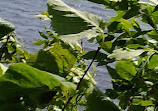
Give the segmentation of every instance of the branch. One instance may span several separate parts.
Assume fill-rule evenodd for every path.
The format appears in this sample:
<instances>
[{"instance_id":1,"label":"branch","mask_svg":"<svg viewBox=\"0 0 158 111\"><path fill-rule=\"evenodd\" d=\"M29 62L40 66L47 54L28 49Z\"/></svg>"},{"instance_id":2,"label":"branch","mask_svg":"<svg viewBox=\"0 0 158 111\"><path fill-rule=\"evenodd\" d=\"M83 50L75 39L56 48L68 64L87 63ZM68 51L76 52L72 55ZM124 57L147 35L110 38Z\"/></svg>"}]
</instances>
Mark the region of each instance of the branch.
<instances>
[{"instance_id":1,"label":"branch","mask_svg":"<svg viewBox=\"0 0 158 111\"><path fill-rule=\"evenodd\" d=\"M83 79L89 70L93 63L96 58L96 57L98 53L101 48L102 47L98 47L98 48L91 62L86 70L84 74L80 80L76 88L76 90L78 90L80 86L82 81L83 81ZM64 106L62 110L63 111L64 111L64 110L71 101L76 94L75 94L69 98L67 102Z\"/></svg>"}]
</instances>

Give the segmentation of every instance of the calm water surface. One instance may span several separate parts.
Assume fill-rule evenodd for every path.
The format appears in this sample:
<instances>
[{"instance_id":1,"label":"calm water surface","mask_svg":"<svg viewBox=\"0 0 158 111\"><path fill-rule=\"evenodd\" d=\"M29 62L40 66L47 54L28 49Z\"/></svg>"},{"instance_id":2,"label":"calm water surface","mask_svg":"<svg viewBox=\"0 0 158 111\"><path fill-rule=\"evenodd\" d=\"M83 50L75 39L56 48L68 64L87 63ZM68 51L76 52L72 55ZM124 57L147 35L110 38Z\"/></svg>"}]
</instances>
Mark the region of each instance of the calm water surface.
<instances>
[{"instance_id":1,"label":"calm water surface","mask_svg":"<svg viewBox=\"0 0 158 111\"><path fill-rule=\"evenodd\" d=\"M44 22L40 20L35 18L34 15L39 14L41 11L46 10L46 0L0 0L0 17L9 21L13 23L16 27L16 31L18 35L18 37L22 38L23 40L24 45L27 50L32 53L38 50L40 48L38 47L33 45L32 43L39 39L41 39L38 33L38 30L42 30L47 26L48 28L49 24L48 22ZM80 10L84 10L92 13L102 17L104 20L108 21L110 16L114 16L116 14L108 10L104 10L104 6L102 5L95 4L84 0L73 1L69 0L63 0L64 2L73 7ZM106 89L104 88L110 88L112 87L110 82L111 80L110 76L109 76L107 71L105 67L98 67L97 69L97 73L95 79L97 82L99 87L102 91ZM97 48L98 47L93 44L92 44L85 42L87 43L84 43L86 49L91 50L96 50Z\"/></svg>"}]
</instances>

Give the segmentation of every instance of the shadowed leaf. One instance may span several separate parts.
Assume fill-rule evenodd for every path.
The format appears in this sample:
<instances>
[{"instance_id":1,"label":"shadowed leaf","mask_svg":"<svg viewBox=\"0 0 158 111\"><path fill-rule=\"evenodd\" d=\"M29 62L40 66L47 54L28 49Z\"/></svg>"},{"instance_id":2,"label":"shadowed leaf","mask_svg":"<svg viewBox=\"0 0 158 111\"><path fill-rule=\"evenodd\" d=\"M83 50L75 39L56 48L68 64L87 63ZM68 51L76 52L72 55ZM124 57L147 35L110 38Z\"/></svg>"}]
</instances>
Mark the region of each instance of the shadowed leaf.
<instances>
[{"instance_id":1,"label":"shadowed leaf","mask_svg":"<svg viewBox=\"0 0 158 111\"><path fill-rule=\"evenodd\" d=\"M95 37L101 32L103 32L103 31L105 24L103 20L102 20L98 17L90 13L81 11L78 11L70 7L60 0L48 0L48 12L50 16L51 21L51 25L53 29L57 34L58 32L59 37L63 40L67 42L69 42L73 43L78 41L78 40L86 37L90 39L90 38Z\"/></svg>"},{"instance_id":2,"label":"shadowed leaf","mask_svg":"<svg viewBox=\"0 0 158 111\"><path fill-rule=\"evenodd\" d=\"M6 35L15 30L15 28L13 24L7 21L2 19L1 17L0 20L0 38Z\"/></svg>"}]
</instances>

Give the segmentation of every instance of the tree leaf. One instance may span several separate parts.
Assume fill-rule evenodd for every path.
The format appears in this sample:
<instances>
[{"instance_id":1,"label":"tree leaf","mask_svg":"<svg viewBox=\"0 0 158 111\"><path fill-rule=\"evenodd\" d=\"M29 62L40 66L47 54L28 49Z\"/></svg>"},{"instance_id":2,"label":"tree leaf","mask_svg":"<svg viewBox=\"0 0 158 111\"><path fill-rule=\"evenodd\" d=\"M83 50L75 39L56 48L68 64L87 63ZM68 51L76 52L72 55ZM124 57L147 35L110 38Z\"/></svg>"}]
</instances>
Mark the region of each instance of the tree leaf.
<instances>
[{"instance_id":1,"label":"tree leaf","mask_svg":"<svg viewBox=\"0 0 158 111\"><path fill-rule=\"evenodd\" d=\"M153 104L152 100L147 100L137 99L133 99L133 103L132 101L133 105L135 105L148 106L154 105Z\"/></svg>"},{"instance_id":2,"label":"tree leaf","mask_svg":"<svg viewBox=\"0 0 158 111\"><path fill-rule=\"evenodd\" d=\"M31 56L27 61L28 64L41 70L42 70L65 77L68 73L68 72L73 66L77 61L77 55L73 49L72 49L70 45L64 43L60 44L58 43L54 43L52 46L46 49L41 50L37 53Z\"/></svg>"},{"instance_id":3,"label":"tree leaf","mask_svg":"<svg viewBox=\"0 0 158 111\"><path fill-rule=\"evenodd\" d=\"M124 60L117 62L115 66L115 68L120 77L123 77L121 78L125 79L129 81L133 79L133 76L135 76L137 72L135 67L134 64L135 63L133 63L129 60Z\"/></svg>"},{"instance_id":4,"label":"tree leaf","mask_svg":"<svg viewBox=\"0 0 158 111\"><path fill-rule=\"evenodd\" d=\"M156 31L154 30L151 31L147 33L150 38L155 40L158 41L158 35Z\"/></svg>"},{"instance_id":5,"label":"tree leaf","mask_svg":"<svg viewBox=\"0 0 158 111\"><path fill-rule=\"evenodd\" d=\"M144 52L146 50L141 49L135 50L132 49L124 50L121 48L119 49L114 50L112 54L108 55L108 58L112 58L110 59L115 58L117 60L130 59L134 58L134 57L138 56Z\"/></svg>"},{"instance_id":6,"label":"tree leaf","mask_svg":"<svg viewBox=\"0 0 158 111\"><path fill-rule=\"evenodd\" d=\"M40 19L43 20L49 20L49 17L47 15L39 14L37 15L35 15L35 17Z\"/></svg>"},{"instance_id":7,"label":"tree leaf","mask_svg":"<svg viewBox=\"0 0 158 111\"><path fill-rule=\"evenodd\" d=\"M149 69L153 69L158 66L158 55L156 54L154 55L153 55L149 61L148 67Z\"/></svg>"},{"instance_id":8,"label":"tree leaf","mask_svg":"<svg viewBox=\"0 0 158 111\"><path fill-rule=\"evenodd\" d=\"M146 9L142 10L144 14L141 14L142 18L141 16L141 21L145 22L146 23L151 24L149 25L155 29L157 28L155 21L153 18L154 17L151 17L152 14L154 10L154 7L150 6L151 7L146 7L144 8Z\"/></svg>"},{"instance_id":9,"label":"tree leaf","mask_svg":"<svg viewBox=\"0 0 158 111\"><path fill-rule=\"evenodd\" d=\"M128 111L144 111L146 109L142 106L138 105L130 105L128 109Z\"/></svg>"},{"instance_id":10,"label":"tree leaf","mask_svg":"<svg viewBox=\"0 0 158 111\"><path fill-rule=\"evenodd\" d=\"M101 46L105 51L110 53L110 51L111 53L113 49L113 45L111 41L105 41L107 42L103 42L101 45L103 46Z\"/></svg>"},{"instance_id":11,"label":"tree leaf","mask_svg":"<svg viewBox=\"0 0 158 111\"><path fill-rule=\"evenodd\" d=\"M71 42L72 43L76 42L80 39L87 37L89 38L96 37L101 31L102 33L105 26L105 22L98 17L90 13L81 11L78 11L70 7L60 0L48 0L48 12L50 16L51 21L51 25L53 29L57 34L58 32L59 37L63 40L67 42Z\"/></svg>"},{"instance_id":12,"label":"tree leaf","mask_svg":"<svg viewBox=\"0 0 158 111\"><path fill-rule=\"evenodd\" d=\"M156 24L158 24L158 11L154 11L156 12L152 13L152 16Z\"/></svg>"},{"instance_id":13,"label":"tree leaf","mask_svg":"<svg viewBox=\"0 0 158 111\"><path fill-rule=\"evenodd\" d=\"M121 109L107 97L105 97L105 96L99 89L95 88L94 89L91 94L87 97L87 109L84 111L121 111Z\"/></svg>"},{"instance_id":14,"label":"tree leaf","mask_svg":"<svg viewBox=\"0 0 158 111\"><path fill-rule=\"evenodd\" d=\"M39 40L33 43L33 44L37 45L41 45L48 41L49 40Z\"/></svg>"},{"instance_id":15,"label":"tree leaf","mask_svg":"<svg viewBox=\"0 0 158 111\"><path fill-rule=\"evenodd\" d=\"M94 54L95 55L97 51L90 51L88 52L81 57L85 59L87 60L90 60L94 58ZM99 51L95 59L97 59L95 60L99 62L104 60L105 58L106 60L106 55L103 53L102 53Z\"/></svg>"},{"instance_id":16,"label":"tree leaf","mask_svg":"<svg viewBox=\"0 0 158 111\"><path fill-rule=\"evenodd\" d=\"M108 71L108 72L112 78L113 79L120 79L120 77L116 70L111 67L107 65L106 66L106 67Z\"/></svg>"},{"instance_id":17,"label":"tree leaf","mask_svg":"<svg viewBox=\"0 0 158 111\"><path fill-rule=\"evenodd\" d=\"M3 73L4 75L7 70L9 68L4 65L0 63L0 77L1 75L2 77Z\"/></svg>"},{"instance_id":18,"label":"tree leaf","mask_svg":"<svg viewBox=\"0 0 158 111\"><path fill-rule=\"evenodd\" d=\"M107 7L105 8L110 8L116 10L127 10L128 8L128 0L87 0L89 1L97 3L103 4Z\"/></svg>"},{"instance_id":19,"label":"tree leaf","mask_svg":"<svg viewBox=\"0 0 158 111\"><path fill-rule=\"evenodd\" d=\"M15 30L15 28L13 24L1 18L0 19L0 38L6 35Z\"/></svg>"},{"instance_id":20,"label":"tree leaf","mask_svg":"<svg viewBox=\"0 0 158 111\"><path fill-rule=\"evenodd\" d=\"M15 103L15 101L8 101L5 103L0 101L1 104L0 107L1 105L0 110L3 111L29 111L23 104Z\"/></svg>"},{"instance_id":21,"label":"tree leaf","mask_svg":"<svg viewBox=\"0 0 158 111\"><path fill-rule=\"evenodd\" d=\"M156 0L148 0L154 3L156 5L158 5L158 1Z\"/></svg>"},{"instance_id":22,"label":"tree leaf","mask_svg":"<svg viewBox=\"0 0 158 111\"><path fill-rule=\"evenodd\" d=\"M38 31L41 37L45 38L43 39L48 39L48 38L43 32L39 31Z\"/></svg>"},{"instance_id":23,"label":"tree leaf","mask_svg":"<svg viewBox=\"0 0 158 111\"><path fill-rule=\"evenodd\" d=\"M140 6L134 6L129 10L127 11L125 15L123 15L124 20L125 19L129 19L133 17L133 16L137 16L139 14Z\"/></svg>"},{"instance_id":24,"label":"tree leaf","mask_svg":"<svg viewBox=\"0 0 158 111\"><path fill-rule=\"evenodd\" d=\"M48 73L44 71L42 71L27 65L23 63L16 63L18 64L10 65L8 70L7 71L0 79L0 110L2 107L5 108L2 110L7 109L7 103L8 104L12 105L11 106L10 108L14 108L12 111L16 111L15 108L16 108L18 110L16 106L17 105L22 106L24 105L28 107L34 107L32 108L41 107L45 107L50 101L53 98L57 91L68 91L72 94L75 90L76 86L72 83L68 82L63 78L59 76ZM6 107L4 107L5 106L6 104Z\"/></svg>"}]
</instances>

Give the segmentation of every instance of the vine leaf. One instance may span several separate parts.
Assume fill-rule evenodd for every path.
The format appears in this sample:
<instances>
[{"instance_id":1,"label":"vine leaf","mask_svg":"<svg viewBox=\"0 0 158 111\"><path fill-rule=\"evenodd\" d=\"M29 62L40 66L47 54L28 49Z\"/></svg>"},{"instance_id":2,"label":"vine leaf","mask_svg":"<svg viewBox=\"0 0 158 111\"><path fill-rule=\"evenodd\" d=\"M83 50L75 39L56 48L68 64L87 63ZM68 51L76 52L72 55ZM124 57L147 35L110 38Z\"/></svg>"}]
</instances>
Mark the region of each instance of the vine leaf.
<instances>
[{"instance_id":1,"label":"vine leaf","mask_svg":"<svg viewBox=\"0 0 158 111\"><path fill-rule=\"evenodd\" d=\"M0 110L3 111L10 111L7 109L9 105L10 106L9 108L13 110L11 111L22 111L24 110L20 109L21 107L25 108L23 106L27 107L38 108L36 107L43 108L49 103L51 99L55 96L56 92L61 91L69 91L70 93L74 93L76 87L77 86L72 83L68 82L63 78L59 76L48 73L49 72L42 71L27 65L23 63L16 63L18 64L10 65L8 70L7 71L0 79Z\"/></svg>"},{"instance_id":2,"label":"vine leaf","mask_svg":"<svg viewBox=\"0 0 158 111\"><path fill-rule=\"evenodd\" d=\"M90 39L90 38L95 37L101 32L102 33L104 29L105 25L105 22L98 17L92 14L87 12L79 11L70 7L60 0L48 0L48 13L51 20L51 26L56 33L58 33L59 37L63 40L67 42L73 43L76 42L81 39L86 37Z\"/></svg>"},{"instance_id":3,"label":"vine leaf","mask_svg":"<svg viewBox=\"0 0 158 111\"><path fill-rule=\"evenodd\" d=\"M0 38L6 35L15 30L15 28L13 24L1 18L0 19Z\"/></svg>"},{"instance_id":4,"label":"vine leaf","mask_svg":"<svg viewBox=\"0 0 158 111\"><path fill-rule=\"evenodd\" d=\"M119 49L114 50L112 54L108 55L108 58L112 58L110 59L115 58L117 60L130 59L134 58L134 57L138 56L144 52L146 51L142 49L135 50L133 49L124 50L121 48Z\"/></svg>"},{"instance_id":5,"label":"vine leaf","mask_svg":"<svg viewBox=\"0 0 158 111\"><path fill-rule=\"evenodd\" d=\"M134 64L135 63L133 63L129 60L123 60L118 62L117 62L115 66L115 68L120 77L129 81L133 79L133 76L135 76L137 72L135 67Z\"/></svg>"}]
</instances>

